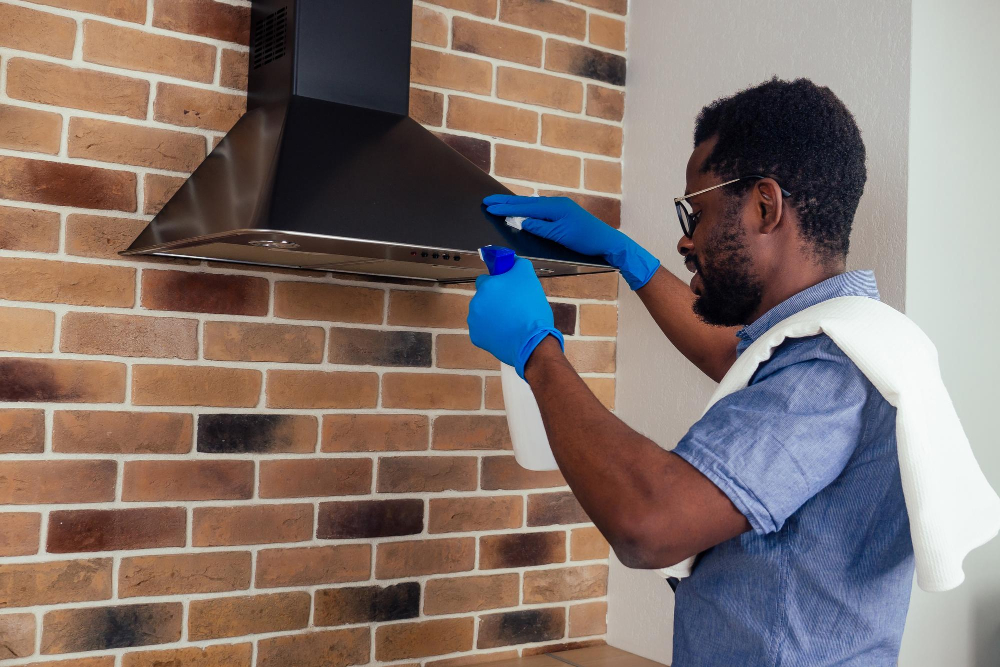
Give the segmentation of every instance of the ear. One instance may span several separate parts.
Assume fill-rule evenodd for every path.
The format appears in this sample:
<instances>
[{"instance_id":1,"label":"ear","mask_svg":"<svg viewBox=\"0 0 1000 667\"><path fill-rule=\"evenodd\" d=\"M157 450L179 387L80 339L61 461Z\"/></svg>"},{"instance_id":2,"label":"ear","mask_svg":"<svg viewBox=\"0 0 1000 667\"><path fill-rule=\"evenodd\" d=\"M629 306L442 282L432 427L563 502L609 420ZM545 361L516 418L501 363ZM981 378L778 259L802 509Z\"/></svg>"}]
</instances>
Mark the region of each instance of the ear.
<instances>
[{"instance_id":1,"label":"ear","mask_svg":"<svg viewBox=\"0 0 1000 667\"><path fill-rule=\"evenodd\" d=\"M785 222L783 215L783 200L779 186L776 181L770 178L759 179L754 187L753 194L754 207L758 216L759 234L770 234L777 230L781 224Z\"/></svg>"}]
</instances>

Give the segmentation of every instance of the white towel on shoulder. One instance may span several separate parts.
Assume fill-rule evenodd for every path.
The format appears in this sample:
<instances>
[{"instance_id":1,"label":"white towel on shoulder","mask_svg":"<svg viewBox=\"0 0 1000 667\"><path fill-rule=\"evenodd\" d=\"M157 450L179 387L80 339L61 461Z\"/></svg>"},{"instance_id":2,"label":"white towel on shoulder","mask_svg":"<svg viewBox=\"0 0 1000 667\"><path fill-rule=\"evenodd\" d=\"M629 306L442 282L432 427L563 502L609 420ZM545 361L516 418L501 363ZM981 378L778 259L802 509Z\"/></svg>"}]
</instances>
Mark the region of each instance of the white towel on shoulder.
<instances>
[{"instance_id":1,"label":"white towel on shoulder","mask_svg":"<svg viewBox=\"0 0 1000 667\"><path fill-rule=\"evenodd\" d=\"M964 581L963 560L971 550L989 541L1000 531L1000 500L979 467L941 377L937 352L929 338L907 317L883 303L866 297L849 296L831 299L794 314L766 332L740 355L713 395L705 411L726 395L745 388L756 370L785 339L825 334L848 356L889 403L897 409L896 428L899 467L913 545L918 586L927 592L946 591L956 587ZM668 578L689 576L695 557L659 571Z\"/></svg>"}]
</instances>

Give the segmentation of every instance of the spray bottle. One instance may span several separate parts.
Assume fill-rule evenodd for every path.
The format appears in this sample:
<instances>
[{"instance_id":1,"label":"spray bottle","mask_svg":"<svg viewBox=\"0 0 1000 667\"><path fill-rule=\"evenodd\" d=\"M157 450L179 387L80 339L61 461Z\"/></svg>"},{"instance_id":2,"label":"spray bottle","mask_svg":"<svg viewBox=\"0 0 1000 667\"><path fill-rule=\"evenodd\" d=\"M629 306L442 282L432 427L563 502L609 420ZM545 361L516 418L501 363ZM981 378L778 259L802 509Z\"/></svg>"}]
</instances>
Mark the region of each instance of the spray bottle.
<instances>
[{"instance_id":1,"label":"spray bottle","mask_svg":"<svg viewBox=\"0 0 1000 667\"><path fill-rule=\"evenodd\" d=\"M501 383L508 424L515 458L519 465L529 470L538 471L556 470L558 467L552 453L537 403L528 383L519 376L513 367L501 364ZM486 265L491 276L506 273L513 266L516 259L515 251L499 246L485 246L479 250L480 256Z\"/></svg>"}]
</instances>

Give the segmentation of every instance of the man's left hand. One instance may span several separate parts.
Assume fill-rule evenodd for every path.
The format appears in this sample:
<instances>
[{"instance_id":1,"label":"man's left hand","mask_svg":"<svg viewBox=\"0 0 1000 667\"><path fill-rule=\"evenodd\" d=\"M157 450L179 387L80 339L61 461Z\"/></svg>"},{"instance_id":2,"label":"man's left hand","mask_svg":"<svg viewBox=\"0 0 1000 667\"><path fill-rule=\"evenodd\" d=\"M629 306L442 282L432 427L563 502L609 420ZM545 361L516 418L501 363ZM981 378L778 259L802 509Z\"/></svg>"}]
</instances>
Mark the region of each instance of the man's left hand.
<instances>
[{"instance_id":1,"label":"man's left hand","mask_svg":"<svg viewBox=\"0 0 1000 667\"><path fill-rule=\"evenodd\" d=\"M564 346L562 334L555 328L552 311L530 261L518 257L513 267L505 273L494 276L481 275L476 282L477 292L471 302L467 320L471 341L477 346L491 353L502 362L515 368L519 376L524 377L524 367L535 348L545 337L552 335Z\"/></svg>"}]
</instances>

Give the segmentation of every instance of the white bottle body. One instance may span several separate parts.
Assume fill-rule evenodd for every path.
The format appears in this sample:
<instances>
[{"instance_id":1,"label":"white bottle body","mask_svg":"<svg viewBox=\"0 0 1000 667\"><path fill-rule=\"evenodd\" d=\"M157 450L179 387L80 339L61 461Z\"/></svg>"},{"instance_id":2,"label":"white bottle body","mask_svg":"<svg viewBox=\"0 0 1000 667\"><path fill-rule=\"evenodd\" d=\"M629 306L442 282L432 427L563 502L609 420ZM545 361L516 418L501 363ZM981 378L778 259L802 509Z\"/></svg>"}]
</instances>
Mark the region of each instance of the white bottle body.
<instances>
[{"instance_id":1,"label":"white bottle body","mask_svg":"<svg viewBox=\"0 0 1000 667\"><path fill-rule=\"evenodd\" d=\"M517 373L513 367L502 363L501 374L502 388L508 424L516 462L526 469L536 471L558 470L544 427L538 406L530 387Z\"/></svg>"}]
</instances>

